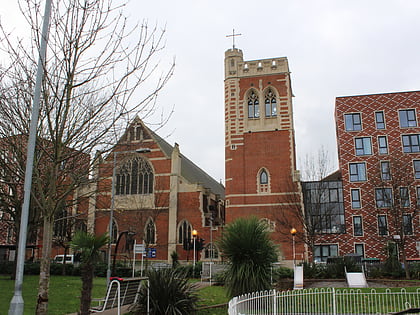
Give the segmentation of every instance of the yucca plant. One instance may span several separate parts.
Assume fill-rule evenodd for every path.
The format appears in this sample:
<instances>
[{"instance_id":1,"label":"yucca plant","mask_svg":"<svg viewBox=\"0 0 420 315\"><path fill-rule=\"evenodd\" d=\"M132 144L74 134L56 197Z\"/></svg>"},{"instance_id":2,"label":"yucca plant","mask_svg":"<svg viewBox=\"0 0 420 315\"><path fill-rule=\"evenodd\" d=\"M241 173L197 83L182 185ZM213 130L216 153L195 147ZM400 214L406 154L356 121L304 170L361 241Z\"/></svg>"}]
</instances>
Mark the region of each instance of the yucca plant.
<instances>
[{"instance_id":1,"label":"yucca plant","mask_svg":"<svg viewBox=\"0 0 420 315\"><path fill-rule=\"evenodd\" d=\"M271 264L277 260L277 251L276 247L270 238L268 228L265 222L259 220L254 216L249 218L239 218L227 226L219 242L219 245L224 257L228 259L229 264L224 276L225 286L230 297L232 297L257 291L266 290L271 288L270 278Z\"/></svg>"},{"instance_id":2,"label":"yucca plant","mask_svg":"<svg viewBox=\"0 0 420 315\"><path fill-rule=\"evenodd\" d=\"M166 269L154 270L150 269L145 275L149 278L150 300L150 315L180 315L195 314L198 299L194 285L190 284L184 274L176 269ZM146 314L147 296L147 287L145 286L141 288L139 299L137 303L130 310L134 315Z\"/></svg>"}]
</instances>

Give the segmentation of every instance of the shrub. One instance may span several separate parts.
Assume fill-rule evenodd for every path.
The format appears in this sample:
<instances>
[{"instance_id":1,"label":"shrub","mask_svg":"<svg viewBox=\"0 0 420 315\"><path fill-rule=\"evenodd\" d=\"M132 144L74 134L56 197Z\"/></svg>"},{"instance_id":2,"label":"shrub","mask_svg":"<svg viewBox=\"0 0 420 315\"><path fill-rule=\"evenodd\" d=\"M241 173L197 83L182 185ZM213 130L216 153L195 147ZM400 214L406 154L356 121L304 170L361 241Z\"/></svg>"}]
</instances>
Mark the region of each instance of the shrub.
<instances>
[{"instance_id":1,"label":"shrub","mask_svg":"<svg viewBox=\"0 0 420 315\"><path fill-rule=\"evenodd\" d=\"M304 269L304 276L305 278L314 279L323 279L328 277L327 268L326 264L322 264L310 263L305 262L303 265Z\"/></svg>"},{"instance_id":2,"label":"shrub","mask_svg":"<svg viewBox=\"0 0 420 315\"><path fill-rule=\"evenodd\" d=\"M188 282L188 278L177 269L163 269L157 270L149 269L146 274L149 277L150 315L173 314L185 315L194 313L196 310L198 299L193 285ZM146 314L147 297L148 297L147 287L143 286L140 291L139 301L131 307L130 311L135 315Z\"/></svg>"},{"instance_id":3,"label":"shrub","mask_svg":"<svg viewBox=\"0 0 420 315\"><path fill-rule=\"evenodd\" d=\"M273 281L279 281L280 279L284 279L293 278L293 270L289 268L285 267L279 267L273 269Z\"/></svg>"},{"instance_id":4,"label":"shrub","mask_svg":"<svg viewBox=\"0 0 420 315\"><path fill-rule=\"evenodd\" d=\"M236 296L251 292L266 290L271 288L271 264L277 260L277 253L276 248L270 237L266 224L255 217L249 218L240 218L234 221L227 226L223 235L219 242L222 253L229 261L229 265L225 272L225 286L230 297Z\"/></svg>"}]
</instances>

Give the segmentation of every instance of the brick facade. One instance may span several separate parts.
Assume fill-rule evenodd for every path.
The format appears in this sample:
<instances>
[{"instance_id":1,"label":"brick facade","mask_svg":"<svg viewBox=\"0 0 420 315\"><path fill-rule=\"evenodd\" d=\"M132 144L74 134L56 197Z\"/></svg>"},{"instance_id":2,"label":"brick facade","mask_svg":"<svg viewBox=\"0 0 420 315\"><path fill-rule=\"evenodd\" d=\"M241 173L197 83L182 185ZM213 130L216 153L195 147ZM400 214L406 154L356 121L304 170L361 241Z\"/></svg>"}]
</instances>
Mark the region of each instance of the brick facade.
<instances>
[{"instance_id":1,"label":"brick facade","mask_svg":"<svg viewBox=\"0 0 420 315\"><path fill-rule=\"evenodd\" d=\"M219 235L224 221L224 187L215 181L198 167L180 153L179 145L172 146L147 128L140 120L136 119L110 153L103 157L98 155L97 176L97 193L91 198L91 202L94 206L90 208L89 225L98 235L109 231L110 211L114 197L114 208L115 238L120 237L117 253L117 260L130 260L132 253L132 242L140 243L145 242L147 247L155 250L156 256L147 258L150 261L171 261L171 254L176 251L180 260L193 260L193 252L184 250L180 230L186 221L189 230L184 232L190 237L192 229L197 229L200 238L204 238L207 248L210 244L210 239ZM150 172L152 178L150 183L142 180L147 176L134 177L134 167L131 163L136 160L136 170L140 169L140 165L145 165ZM197 260L219 260L221 255L206 257L208 251L204 250L197 253ZM153 228L154 240L150 244L147 237L147 227L149 222ZM112 194L112 182L114 166L116 171L114 196ZM209 223L212 216L214 222L212 232ZM140 148L149 152L135 152ZM115 245L113 245L113 256L115 251ZM133 235L132 239L127 235ZM136 191L131 191L135 187ZM141 259L139 254L137 259Z\"/></svg>"},{"instance_id":2,"label":"brick facade","mask_svg":"<svg viewBox=\"0 0 420 315\"><path fill-rule=\"evenodd\" d=\"M299 229L296 222L286 226L279 224L278 215L294 203L300 203L295 198L297 191L292 184L297 177L295 161L295 149L290 75L287 58L278 58L248 61L244 61L242 51L234 48L225 52L225 161L226 183L226 206L227 224L236 218L254 215L269 222L273 232L272 237L279 246L281 251L281 259L292 261L292 239L289 232L292 227ZM297 252L301 258L303 251L303 244L298 244Z\"/></svg>"},{"instance_id":3,"label":"brick facade","mask_svg":"<svg viewBox=\"0 0 420 315\"><path fill-rule=\"evenodd\" d=\"M419 219L418 212L420 185L420 174L416 174L416 169L420 170L420 164L416 167L415 161L420 159L420 147L418 143L420 136L420 91L341 97L337 97L335 111L339 164L342 177L346 232L342 234L325 234L319 244L338 244L340 256L358 251L367 258L378 258L382 260L386 258L385 246L390 243L398 244L400 258L405 254L407 259L419 257L419 237L418 233ZM405 224L400 223L406 220Z\"/></svg>"}]
</instances>

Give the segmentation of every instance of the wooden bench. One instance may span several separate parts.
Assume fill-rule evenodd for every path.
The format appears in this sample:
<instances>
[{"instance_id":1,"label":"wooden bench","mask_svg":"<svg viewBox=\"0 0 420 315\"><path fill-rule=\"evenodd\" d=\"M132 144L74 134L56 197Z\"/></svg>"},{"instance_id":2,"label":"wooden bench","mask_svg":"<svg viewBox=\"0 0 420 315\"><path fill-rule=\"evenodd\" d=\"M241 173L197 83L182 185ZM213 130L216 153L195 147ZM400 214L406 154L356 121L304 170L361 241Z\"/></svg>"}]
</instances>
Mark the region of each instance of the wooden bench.
<instances>
[{"instance_id":1,"label":"wooden bench","mask_svg":"<svg viewBox=\"0 0 420 315\"><path fill-rule=\"evenodd\" d=\"M118 308L118 315L120 315L121 309L122 306L129 305L136 303L138 299L140 290L142 286L147 282L148 286L148 277L139 277L135 278L128 278L124 279L120 278L116 279L117 278L112 279L108 287L106 296L102 299L92 299L100 303L98 306L90 308L92 312L103 312L106 310L114 308ZM147 309L149 309L149 305L147 305Z\"/></svg>"}]
</instances>

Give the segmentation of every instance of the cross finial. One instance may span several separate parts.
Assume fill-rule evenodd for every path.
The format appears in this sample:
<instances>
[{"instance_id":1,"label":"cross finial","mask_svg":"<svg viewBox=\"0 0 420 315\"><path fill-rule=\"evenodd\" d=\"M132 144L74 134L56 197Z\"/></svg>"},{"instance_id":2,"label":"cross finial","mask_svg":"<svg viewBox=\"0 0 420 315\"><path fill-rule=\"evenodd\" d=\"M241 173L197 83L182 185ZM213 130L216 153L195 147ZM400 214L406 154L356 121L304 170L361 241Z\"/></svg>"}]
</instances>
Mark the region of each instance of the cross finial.
<instances>
[{"instance_id":1,"label":"cross finial","mask_svg":"<svg viewBox=\"0 0 420 315\"><path fill-rule=\"evenodd\" d=\"M235 30L233 28L233 31L231 35L226 35L226 37L232 37L233 45L233 49L235 49L235 36L240 36L243 34L235 34Z\"/></svg>"}]
</instances>

